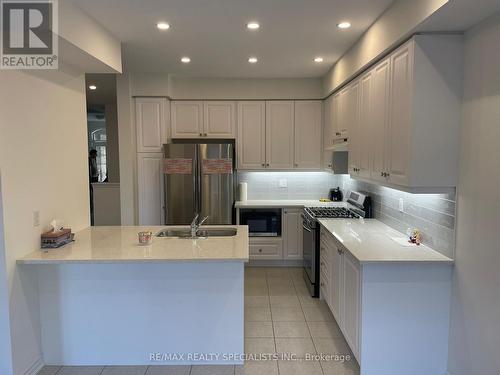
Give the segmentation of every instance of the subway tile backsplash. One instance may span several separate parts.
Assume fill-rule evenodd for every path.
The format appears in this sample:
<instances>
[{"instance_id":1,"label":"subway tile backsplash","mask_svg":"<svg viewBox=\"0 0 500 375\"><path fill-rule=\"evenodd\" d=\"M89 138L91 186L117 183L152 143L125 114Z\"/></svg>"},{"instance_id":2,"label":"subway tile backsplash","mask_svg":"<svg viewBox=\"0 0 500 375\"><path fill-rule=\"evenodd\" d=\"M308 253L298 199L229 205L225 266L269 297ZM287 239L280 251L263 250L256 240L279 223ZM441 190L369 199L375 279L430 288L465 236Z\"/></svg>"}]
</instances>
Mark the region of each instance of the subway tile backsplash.
<instances>
[{"instance_id":1,"label":"subway tile backsplash","mask_svg":"<svg viewBox=\"0 0 500 375\"><path fill-rule=\"evenodd\" d=\"M283 199L318 199L322 197L328 197L329 190L334 187L340 186L343 180L341 176L326 172L238 172L238 182L248 182L248 200ZM287 187L279 187L280 181L286 182Z\"/></svg>"},{"instance_id":2,"label":"subway tile backsplash","mask_svg":"<svg viewBox=\"0 0 500 375\"><path fill-rule=\"evenodd\" d=\"M454 258L455 236L455 212L456 208L455 195L455 188L444 194L412 194L373 184L352 179L347 175L336 175L325 172L238 172L238 182L248 182L248 200L271 199L317 199L328 196L329 190L333 187L341 186L345 198L350 190L365 192L373 198L374 217L405 235L408 228L417 228L421 230L424 243L435 250L451 258ZM401 197L404 203L403 212L399 212L399 201ZM287 188L279 187L280 180L286 180Z\"/></svg>"},{"instance_id":3,"label":"subway tile backsplash","mask_svg":"<svg viewBox=\"0 0 500 375\"><path fill-rule=\"evenodd\" d=\"M355 180L345 175L341 184L344 192L354 190L368 193L372 197L374 209L374 217L402 233L406 233L408 228L418 228L423 234L423 243L450 258L454 258L455 236L455 217L456 203L455 199L456 193L454 188L443 194L412 194L381 186ZM403 212L399 212L399 201L401 197L404 203Z\"/></svg>"}]
</instances>

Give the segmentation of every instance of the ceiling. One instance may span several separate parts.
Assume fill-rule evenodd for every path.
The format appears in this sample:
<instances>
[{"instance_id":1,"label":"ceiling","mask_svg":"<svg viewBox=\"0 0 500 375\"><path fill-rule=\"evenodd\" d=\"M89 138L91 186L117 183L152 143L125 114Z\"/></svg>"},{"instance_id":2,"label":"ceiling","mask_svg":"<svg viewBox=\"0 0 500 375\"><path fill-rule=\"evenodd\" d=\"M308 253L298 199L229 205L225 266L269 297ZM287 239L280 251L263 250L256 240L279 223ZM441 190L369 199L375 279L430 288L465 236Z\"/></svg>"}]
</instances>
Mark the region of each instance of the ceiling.
<instances>
[{"instance_id":1,"label":"ceiling","mask_svg":"<svg viewBox=\"0 0 500 375\"><path fill-rule=\"evenodd\" d=\"M98 105L112 104L116 103L116 76L113 74L86 74L85 78L86 80L86 93L87 105L88 107ZM93 85L97 86L97 90L90 90L88 86Z\"/></svg>"},{"instance_id":2,"label":"ceiling","mask_svg":"<svg viewBox=\"0 0 500 375\"><path fill-rule=\"evenodd\" d=\"M322 77L330 68L394 0L167 0L73 0L76 4L99 22L122 41L122 50L125 70L131 72L168 73L176 75L198 77L263 77ZM256 20L261 24L260 30L250 31L246 28L247 22ZM168 22L172 27L162 32L155 27L158 21ZM341 30L336 27L339 22L346 20L352 23L351 29ZM182 64L179 59L183 56L190 56L190 64ZM256 56L260 61L255 64L248 64L249 56ZM317 56L322 56L325 60L319 64L312 61Z\"/></svg>"}]
</instances>

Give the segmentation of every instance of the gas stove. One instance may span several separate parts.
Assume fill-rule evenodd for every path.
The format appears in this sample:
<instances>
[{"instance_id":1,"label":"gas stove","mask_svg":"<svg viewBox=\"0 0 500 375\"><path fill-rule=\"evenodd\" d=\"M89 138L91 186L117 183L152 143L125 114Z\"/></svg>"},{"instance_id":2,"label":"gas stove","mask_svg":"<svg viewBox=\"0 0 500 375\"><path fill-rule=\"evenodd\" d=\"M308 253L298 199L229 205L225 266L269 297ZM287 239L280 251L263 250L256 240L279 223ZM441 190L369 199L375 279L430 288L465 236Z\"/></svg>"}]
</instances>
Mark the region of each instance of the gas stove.
<instances>
[{"instance_id":1,"label":"gas stove","mask_svg":"<svg viewBox=\"0 0 500 375\"><path fill-rule=\"evenodd\" d=\"M368 218L372 217L371 198L359 192L351 191L346 202L341 206L305 207L302 214L303 236L304 279L313 297L319 297L320 273L320 228L319 219L326 219L330 218L341 219Z\"/></svg>"},{"instance_id":2,"label":"gas stove","mask_svg":"<svg viewBox=\"0 0 500 375\"><path fill-rule=\"evenodd\" d=\"M312 218L355 218L360 216L348 208L342 207L306 207L305 210Z\"/></svg>"}]
</instances>

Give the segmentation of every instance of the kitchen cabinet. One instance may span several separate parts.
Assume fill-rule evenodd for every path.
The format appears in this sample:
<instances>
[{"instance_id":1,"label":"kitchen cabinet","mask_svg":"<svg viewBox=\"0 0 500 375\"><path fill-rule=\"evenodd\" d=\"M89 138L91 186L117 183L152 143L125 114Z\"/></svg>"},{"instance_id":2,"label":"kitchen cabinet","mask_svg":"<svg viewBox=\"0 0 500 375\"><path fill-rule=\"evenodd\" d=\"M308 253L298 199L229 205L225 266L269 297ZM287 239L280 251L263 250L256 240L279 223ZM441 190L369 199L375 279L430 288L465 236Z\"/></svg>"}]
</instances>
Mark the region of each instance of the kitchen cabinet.
<instances>
[{"instance_id":1,"label":"kitchen cabinet","mask_svg":"<svg viewBox=\"0 0 500 375\"><path fill-rule=\"evenodd\" d=\"M172 101L171 106L171 116L172 138L196 138L203 137L204 132L203 117L203 102L199 101Z\"/></svg>"},{"instance_id":2,"label":"kitchen cabinet","mask_svg":"<svg viewBox=\"0 0 500 375\"><path fill-rule=\"evenodd\" d=\"M277 239L269 238L257 238L253 237L255 238L251 238L249 245L249 258L253 260L281 260L283 257L283 247L281 238Z\"/></svg>"},{"instance_id":3,"label":"kitchen cabinet","mask_svg":"<svg viewBox=\"0 0 500 375\"><path fill-rule=\"evenodd\" d=\"M344 336L356 357L359 358L360 348L360 327L361 323L360 316L361 308L360 304L361 292L361 273L359 264L355 258L348 252L341 250L342 274L342 287L343 295L341 298L343 310L341 314L344 330Z\"/></svg>"},{"instance_id":4,"label":"kitchen cabinet","mask_svg":"<svg viewBox=\"0 0 500 375\"><path fill-rule=\"evenodd\" d=\"M372 75L371 71L359 78L358 84L359 88L357 112L357 117L356 121L352 121L351 124L348 161L349 165L349 174L368 178L370 175L370 135L372 116L371 110L372 80Z\"/></svg>"},{"instance_id":5,"label":"kitchen cabinet","mask_svg":"<svg viewBox=\"0 0 500 375\"><path fill-rule=\"evenodd\" d=\"M357 127L353 126L352 100L349 87L340 92L339 119L341 132L345 127L349 131L350 171L351 177L365 179L410 192L431 192L457 185L460 117L461 109L461 67L463 43L460 37L455 35L417 35L401 46L359 78L359 122ZM366 172L368 161L370 165L370 173Z\"/></svg>"},{"instance_id":6,"label":"kitchen cabinet","mask_svg":"<svg viewBox=\"0 0 500 375\"><path fill-rule=\"evenodd\" d=\"M302 209L283 209L283 218L282 222L283 224L284 250L283 259L303 259L302 218Z\"/></svg>"},{"instance_id":7,"label":"kitchen cabinet","mask_svg":"<svg viewBox=\"0 0 500 375\"><path fill-rule=\"evenodd\" d=\"M266 151L265 147L266 143L265 101L242 101L238 103L238 127L237 150L237 163L239 169L266 169Z\"/></svg>"},{"instance_id":8,"label":"kitchen cabinet","mask_svg":"<svg viewBox=\"0 0 500 375\"><path fill-rule=\"evenodd\" d=\"M167 120L169 117L169 101L165 98L136 98L135 103L137 150L137 152L161 152L163 144L167 143L168 133L168 127Z\"/></svg>"},{"instance_id":9,"label":"kitchen cabinet","mask_svg":"<svg viewBox=\"0 0 500 375\"><path fill-rule=\"evenodd\" d=\"M278 169L285 170L294 168L294 101L266 101L266 167L273 169Z\"/></svg>"},{"instance_id":10,"label":"kitchen cabinet","mask_svg":"<svg viewBox=\"0 0 500 375\"><path fill-rule=\"evenodd\" d=\"M385 181L384 172L386 168L386 138L389 114L390 88L390 58L387 58L374 67L371 71L372 80L371 93L371 131L370 133L372 141L367 145L371 151L371 155L370 178L375 181Z\"/></svg>"},{"instance_id":11,"label":"kitchen cabinet","mask_svg":"<svg viewBox=\"0 0 500 375\"><path fill-rule=\"evenodd\" d=\"M295 108L294 131L294 167L301 169L321 169L322 149L321 145L322 139L321 133L322 131L322 102L316 101L295 101Z\"/></svg>"},{"instance_id":12,"label":"kitchen cabinet","mask_svg":"<svg viewBox=\"0 0 500 375\"><path fill-rule=\"evenodd\" d=\"M327 149L333 146L336 139L340 137L340 133L338 130L339 101L340 94L338 93L331 96L324 100L324 132L323 136L324 140L324 148Z\"/></svg>"},{"instance_id":13,"label":"kitchen cabinet","mask_svg":"<svg viewBox=\"0 0 500 375\"><path fill-rule=\"evenodd\" d=\"M164 222L164 195L163 172L163 153L137 153L138 189L138 213L139 225L162 225Z\"/></svg>"},{"instance_id":14,"label":"kitchen cabinet","mask_svg":"<svg viewBox=\"0 0 500 375\"><path fill-rule=\"evenodd\" d=\"M236 134L236 103L232 101L172 101L172 138L235 138Z\"/></svg>"},{"instance_id":15,"label":"kitchen cabinet","mask_svg":"<svg viewBox=\"0 0 500 375\"><path fill-rule=\"evenodd\" d=\"M321 272L320 281L320 287L324 289L322 295L330 308L350 347L358 360L360 357L360 329L361 321L360 317L361 311L361 269L359 264L355 258L343 248L341 244L329 233L322 227L320 233L320 252L321 256L320 265Z\"/></svg>"},{"instance_id":16,"label":"kitchen cabinet","mask_svg":"<svg viewBox=\"0 0 500 375\"><path fill-rule=\"evenodd\" d=\"M236 103L231 101L212 101L208 102L204 102L204 131L203 133L205 137L220 138L235 138L236 134Z\"/></svg>"}]
</instances>

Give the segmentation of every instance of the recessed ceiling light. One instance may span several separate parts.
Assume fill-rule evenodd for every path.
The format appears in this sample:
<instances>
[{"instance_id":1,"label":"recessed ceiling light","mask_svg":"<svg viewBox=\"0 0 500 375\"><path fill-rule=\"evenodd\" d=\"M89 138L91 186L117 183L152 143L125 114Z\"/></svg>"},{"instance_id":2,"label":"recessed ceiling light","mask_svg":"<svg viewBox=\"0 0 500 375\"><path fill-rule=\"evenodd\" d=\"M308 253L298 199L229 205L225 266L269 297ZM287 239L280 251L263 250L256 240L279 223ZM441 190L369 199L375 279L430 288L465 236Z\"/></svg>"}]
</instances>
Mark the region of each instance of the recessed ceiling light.
<instances>
[{"instance_id":1,"label":"recessed ceiling light","mask_svg":"<svg viewBox=\"0 0 500 375\"><path fill-rule=\"evenodd\" d=\"M185 56L186 57L182 57L181 60L182 63L190 63L191 59L189 57Z\"/></svg>"},{"instance_id":2,"label":"recessed ceiling light","mask_svg":"<svg viewBox=\"0 0 500 375\"><path fill-rule=\"evenodd\" d=\"M158 23L157 24L157 28L161 30L167 30L171 27L170 26L168 23L164 22L160 22Z\"/></svg>"},{"instance_id":3,"label":"recessed ceiling light","mask_svg":"<svg viewBox=\"0 0 500 375\"><path fill-rule=\"evenodd\" d=\"M258 62L258 59L255 57L250 57L248 60L248 62L253 64Z\"/></svg>"},{"instance_id":4,"label":"recessed ceiling light","mask_svg":"<svg viewBox=\"0 0 500 375\"><path fill-rule=\"evenodd\" d=\"M316 57L315 59L314 57L314 62L319 63L323 62L323 58L321 57Z\"/></svg>"},{"instance_id":5,"label":"recessed ceiling light","mask_svg":"<svg viewBox=\"0 0 500 375\"><path fill-rule=\"evenodd\" d=\"M342 22L338 24L337 23L337 27L341 29L346 29L351 27L351 24L352 23L344 21L346 22Z\"/></svg>"},{"instance_id":6,"label":"recessed ceiling light","mask_svg":"<svg viewBox=\"0 0 500 375\"><path fill-rule=\"evenodd\" d=\"M256 22L251 22L247 24L247 28L253 30L259 29L260 28L260 24Z\"/></svg>"},{"instance_id":7,"label":"recessed ceiling light","mask_svg":"<svg viewBox=\"0 0 500 375\"><path fill-rule=\"evenodd\" d=\"M97 86L92 84L93 85L89 85L88 88L91 90L96 90L97 88Z\"/></svg>"}]
</instances>

